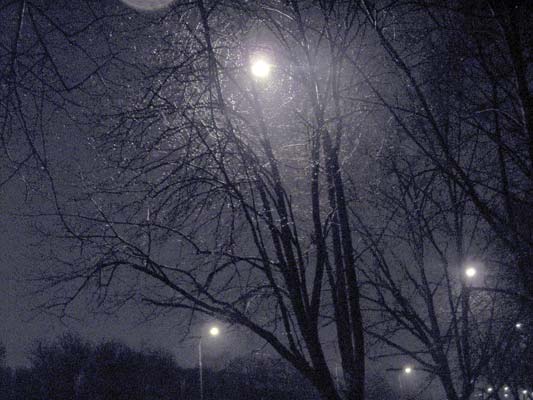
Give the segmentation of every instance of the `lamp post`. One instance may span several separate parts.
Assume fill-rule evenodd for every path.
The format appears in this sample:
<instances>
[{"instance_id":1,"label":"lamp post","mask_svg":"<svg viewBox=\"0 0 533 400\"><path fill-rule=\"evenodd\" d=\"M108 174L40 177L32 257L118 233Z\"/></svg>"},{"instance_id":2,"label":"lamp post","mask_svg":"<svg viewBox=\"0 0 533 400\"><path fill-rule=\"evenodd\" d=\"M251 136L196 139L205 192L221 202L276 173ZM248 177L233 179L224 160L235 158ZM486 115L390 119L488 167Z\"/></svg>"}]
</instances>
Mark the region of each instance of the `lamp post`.
<instances>
[{"instance_id":1,"label":"lamp post","mask_svg":"<svg viewBox=\"0 0 533 400\"><path fill-rule=\"evenodd\" d=\"M472 370L471 365L470 342L469 337L470 333L469 322L470 293L472 282L477 274L477 270L475 266L470 265L465 267L464 273L465 275L465 279L462 283L462 324L461 339L464 351L465 359L464 361L466 369L466 375L467 381L471 383L473 381L471 374Z\"/></svg>"},{"instance_id":2,"label":"lamp post","mask_svg":"<svg viewBox=\"0 0 533 400\"><path fill-rule=\"evenodd\" d=\"M204 389L203 376L202 347L202 343L203 335L197 336L192 337L198 339L198 356L199 378L200 400L204 400ZM216 326L212 326L209 330L209 335L215 337L220 334L220 329Z\"/></svg>"},{"instance_id":3,"label":"lamp post","mask_svg":"<svg viewBox=\"0 0 533 400\"><path fill-rule=\"evenodd\" d=\"M413 368L410 366L408 365L403 368L402 372L398 375L398 379L400 388L400 398L403 398L404 396L404 391L402 379L403 375L409 375L413 373Z\"/></svg>"}]
</instances>

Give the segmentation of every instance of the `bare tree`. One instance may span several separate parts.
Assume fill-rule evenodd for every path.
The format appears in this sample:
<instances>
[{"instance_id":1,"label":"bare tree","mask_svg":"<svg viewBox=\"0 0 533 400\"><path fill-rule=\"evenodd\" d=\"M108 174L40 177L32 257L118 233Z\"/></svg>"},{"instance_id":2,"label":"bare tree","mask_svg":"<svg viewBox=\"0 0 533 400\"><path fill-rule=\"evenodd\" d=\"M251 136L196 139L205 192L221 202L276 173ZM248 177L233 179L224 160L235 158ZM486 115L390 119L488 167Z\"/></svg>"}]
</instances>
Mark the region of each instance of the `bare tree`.
<instances>
[{"instance_id":1,"label":"bare tree","mask_svg":"<svg viewBox=\"0 0 533 400\"><path fill-rule=\"evenodd\" d=\"M509 296L509 286L500 276L498 263L501 259L486 234L488 228L467 199L466 195L454 181L439 171L416 152L405 152L394 146L394 154L384 154L382 181L373 188L373 212L358 217L360 233L364 243L361 256L376 266L364 273L367 289L363 297L370 302L367 313L373 323L367 327L367 333L386 346L372 357L392 359L397 374L404 374L403 370L407 364L419 375L426 374L429 384L434 377L438 378L448 399L469 399L480 384L486 384L486 370L496 361L498 356L513 347L518 333L515 324L523 316L515 298ZM471 267L470 276L464 273Z\"/></svg>"},{"instance_id":2,"label":"bare tree","mask_svg":"<svg viewBox=\"0 0 533 400\"><path fill-rule=\"evenodd\" d=\"M341 156L355 151L346 147L346 136L354 140L358 109L344 92L357 85L351 61L361 49L357 44L362 34L360 7L342 3L329 5L318 2L262 2L245 5L238 2L199 2L175 5L158 18L159 24L142 24L146 36L165 37L163 43L150 39L138 59L135 55L119 77L113 69L103 70L107 85L100 109L87 117L95 128L92 137L98 169L92 164L77 175L63 176L64 182L51 187L53 201L40 210L45 231L54 216L61 232L54 246L53 268L44 274L43 284L59 289L47 292L46 308L64 311L83 293L95 293L98 303L117 307L131 300L140 300L157 310L187 310L192 314L204 314L245 327L261 337L314 384L324 399L364 399L364 336L350 217L348 212ZM333 331L344 374L345 390L336 387L327 360L329 349L321 328L327 325ZM260 56L274 65L271 81L250 76L249 64ZM147 61L146 54L156 54ZM94 123L104 117L105 123Z\"/></svg>"},{"instance_id":3,"label":"bare tree","mask_svg":"<svg viewBox=\"0 0 533 400\"><path fill-rule=\"evenodd\" d=\"M398 2L393 5L363 2L366 14L391 65L391 77L380 82L363 72L378 102L390 113L393 130L380 183L367 197L374 206L372 212L357 211L366 247L362 247L378 268L365 275L371 288L368 300L375 304L369 308L378 322L367 332L393 350L380 355L413 360L420 369L439 378L448 399L468 399L479 385L498 387L520 375L520 359L510 356L517 348L520 336L528 337L530 316L524 313L523 304L532 304L529 283L531 242L530 217L530 179L526 115L517 84L520 79L512 52L529 54L528 46L521 38L527 17L518 17L519 4L513 11L501 6L498 11L475 4ZM478 272L483 271L482 279L467 281L463 272L470 262L478 263ZM511 42L503 30L517 30ZM516 321L523 321L524 332L517 332ZM502 28L502 22L516 25ZM528 69L525 56L522 67ZM509 362L504 369L503 358Z\"/></svg>"},{"instance_id":4,"label":"bare tree","mask_svg":"<svg viewBox=\"0 0 533 400\"><path fill-rule=\"evenodd\" d=\"M532 239L531 204L531 120L531 94L529 90L531 79L531 44L526 38L531 15L526 2L472 2L468 3L446 2L399 2L392 8L364 0L366 13L389 60L401 77L400 85L404 94L397 102L387 90L373 86L379 102L388 109L392 117L417 148L443 173L448 175L461 189L501 242L515 257L509 268L523 287L523 299L530 303L533 296L531 260ZM466 141L477 148L470 158L459 158L454 146L462 146ZM453 118L442 118L443 110L453 114ZM417 23L413 30L408 28L414 17ZM408 40L396 40L396 32L403 38ZM435 59L440 63L441 68L436 68ZM471 168L471 162L476 162L477 168ZM402 20L394 17L403 14Z\"/></svg>"},{"instance_id":5,"label":"bare tree","mask_svg":"<svg viewBox=\"0 0 533 400\"><path fill-rule=\"evenodd\" d=\"M106 30L106 21L112 19L118 23L130 13L113 6L91 1L47 1L15 0L3 2L0 6L0 21L2 28L0 45L0 189L15 177L28 186L40 186L35 171L48 173L50 159L54 156L58 127L64 127L68 124L76 130L76 115L88 106L81 98L86 87L91 87L100 76L98 71L113 64L121 49L112 48L108 41L110 32Z\"/></svg>"}]
</instances>

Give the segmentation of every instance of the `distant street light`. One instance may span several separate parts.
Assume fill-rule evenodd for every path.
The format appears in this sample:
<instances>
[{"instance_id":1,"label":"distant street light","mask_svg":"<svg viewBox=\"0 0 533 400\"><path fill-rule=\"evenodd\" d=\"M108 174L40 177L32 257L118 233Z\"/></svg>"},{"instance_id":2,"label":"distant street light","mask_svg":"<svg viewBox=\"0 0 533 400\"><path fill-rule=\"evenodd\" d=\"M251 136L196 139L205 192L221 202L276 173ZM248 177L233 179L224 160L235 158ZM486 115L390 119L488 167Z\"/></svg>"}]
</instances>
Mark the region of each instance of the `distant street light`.
<instances>
[{"instance_id":1,"label":"distant street light","mask_svg":"<svg viewBox=\"0 0 533 400\"><path fill-rule=\"evenodd\" d=\"M521 324L523 323L518 322L515 324L515 328L517 329L521 329L523 325Z\"/></svg>"},{"instance_id":2,"label":"distant street light","mask_svg":"<svg viewBox=\"0 0 533 400\"><path fill-rule=\"evenodd\" d=\"M398 380L400 388L400 398L403 398L404 396L404 389L403 380L402 382L403 375L408 375L412 374L413 370L414 369L410 366L408 365L404 367L402 373L398 374Z\"/></svg>"},{"instance_id":3,"label":"distant street light","mask_svg":"<svg viewBox=\"0 0 533 400\"><path fill-rule=\"evenodd\" d=\"M192 337L198 339L198 354L199 376L200 396L200 400L204 400L204 389L203 378L202 347L202 342L203 336L196 336ZM209 335L216 338L220 333L220 329L216 326L212 326L209 330Z\"/></svg>"},{"instance_id":4,"label":"distant street light","mask_svg":"<svg viewBox=\"0 0 533 400\"><path fill-rule=\"evenodd\" d=\"M470 266L465 269L465 274L467 278L473 278L477 273L477 271L475 267Z\"/></svg>"},{"instance_id":5,"label":"distant street light","mask_svg":"<svg viewBox=\"0 0 533 400\"><path fill-rule=\"evenodd\" d=\"M269 76L272 67L270 63L268 63L265 59L261 58L256 58L258 59L253 60L251 66L251 72L255 77L263 79Z\"/></svg>"}]
</instances>

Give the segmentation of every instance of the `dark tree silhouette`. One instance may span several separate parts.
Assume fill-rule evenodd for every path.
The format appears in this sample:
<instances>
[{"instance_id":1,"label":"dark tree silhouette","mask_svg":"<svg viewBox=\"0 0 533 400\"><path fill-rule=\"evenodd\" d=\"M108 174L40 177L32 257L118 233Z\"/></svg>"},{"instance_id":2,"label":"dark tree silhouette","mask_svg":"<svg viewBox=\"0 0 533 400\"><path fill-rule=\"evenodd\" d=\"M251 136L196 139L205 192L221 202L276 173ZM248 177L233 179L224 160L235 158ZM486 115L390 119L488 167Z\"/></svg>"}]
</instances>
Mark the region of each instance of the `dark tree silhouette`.
<instances>
[{"instance_id":1,"label":"dark tree silhouette","mask_svg":"<svg viewBox=\"0 0 533 400\"><path fill-rule=\"evenodd\" d=\"M5 362L6 352L6 348L1 341L0 344L0 398L4 399L9 400L11 399L12 389L12 374L11 370L7 367Z\"/></svg>"},{"instance_id":2,"label":"dark tree silhouette","mask_svg":"<svg viewBox=\"0 0 533 400\"><path fill-rule=\"evenodd\" d=\"M533 152L531 74L531 60L532 44L528 39L528 28L531 24L531 4L520 1L500 2L486 1L461 3L453 2L397 2L392 9L380 9L379 2L363 1L366 15L394 69L396 78L400 73L402 98L391 96L389 90L373 84L373 89L378 99L411 142L442 174L448 175L466 196L506 250L513 255L513 260L508 266L508 276L513 275L522 288L519 297L531 306L533 297L533 271L531 267L533 250L533 224L531 211ZM404 20L393 20L391 27L389 18L379 19L379 13L405 13ZM396 40L395 31L406 32L407 41ZM402 22L410 23L415 17L417 23L413 30Z\"/></svg>"},{"instance_id":3,"label":"dark tree silhouette","mask_svg":"<svg viewBox=\"0 0 533 400\"><path fill-rule=\"evenodd\" d=\"M70 334L66 334L53 343L38 342L31 352L32 374L32 378L39 382L39 391L41 396L48 399L73 399L77 397L78 391L78 381L83 368L87 363L91 354L91 345L75 335Z\"/></svg>"},{"instance_id":4,"label":"dark tree silhouette","mask_svg":"<svg viewBox=\"0 0 533 400\"><path fill-rule=\"evenodd\" d=\"M159 25L143 24L146 43L136 40L142 56L133 54L119 77L113 69L101 70L107 81L101 104L88 119L92 127L104 118L107 129L98 129L92 137L99 168L90 167L66 178L76 189L65 189L54 182L51 209L41 211L42 216L58 215L63 238L82 246L81 257L58 257L68 269L45 282L70 286L75 292L60 292L46 305L65 309L85 289L98 289L103 297L119 304L128 299L140 300L154 307L202 313L246 327L266 341L314 384L326 400L339 398L326 358L320 326L332 323L343 368L346 397L364 399L364 340L350 217L348 211L341 155L350 151L344 137L355 134L349 128L357 113L343 90L353 84L348 56L355 58L361 33L359 7L339 3L332 9L324 4L276 3L248 4L199 1L182 5L178 2L164 14ZM270 82L250 77L249 61L271 54L276 64ZM347 19L342 30L330 16ZM150 60L140 57L156 52ZM119 44L129 37L118 37Z\"/></svg>"},{"instance_id":5,"label":"dark tree silhouette","mask_svg":"<svg viewBox=\"0 0 533 400\"><path fill-rule=\"evenodd\" d=\"M15 370L8 395L5 400L29 398L53 400L138 399L174 399L179 396L183 399L193 399L196 395L196 391L190 389L197 386L196 375L186 375L183 369L179 368L170 354L159 351L147 350L134 350L119 342L105 342L95 346L72 334L66 334L49 343L38 342L31 352L30 367ZM188 392L180 386L186 380Z\"/></svg>"},{"instance_id":6,"label":"dark tree silhouette","mask_svg":"<svg viewBox=\"0 0 533 400\"><path fill-rule=\"evenodd\" d=\"M109 34L104 23L110 18L118 19L120 13L126 14L125 10L118 11L116 7L90 1L47 1L18 0L3 2L0 6L0 23L2 27L0 44L0 190L15 177L21 179L30 193L40 187L39 176L51 174L49 162L56 155L57 126L66 124L67 120L73 121L76 113L84 108L85 104L79 101L85 87L92 85L100 70L113 62L116 50L111 48L108 42Z\"/></svg>"},{"instance_id":7,"label":"dark tree silhouette","mask_svg":"<svg viewBox=\"0 0 533 400\"><path fill-rule=\"evenodd\" d=\"M134 350L119 342L109 341L94 345L73 334L65 334L48 343L39 342L34 348L30 357L31 367L16 369L8 385L0 386L3 400L23 399L72 400L140 399L147 400L164 400L168 399L193 400L199 397L197 369L181 369L171 355L165 352L147 349ZM286 361L266 356L252 356L232 359L225 368L217 370L205 369L205 399L233 400L255 398L266 400L297 398L311 400L319 399L317 391Z\"/></svg>"}]
</instances>

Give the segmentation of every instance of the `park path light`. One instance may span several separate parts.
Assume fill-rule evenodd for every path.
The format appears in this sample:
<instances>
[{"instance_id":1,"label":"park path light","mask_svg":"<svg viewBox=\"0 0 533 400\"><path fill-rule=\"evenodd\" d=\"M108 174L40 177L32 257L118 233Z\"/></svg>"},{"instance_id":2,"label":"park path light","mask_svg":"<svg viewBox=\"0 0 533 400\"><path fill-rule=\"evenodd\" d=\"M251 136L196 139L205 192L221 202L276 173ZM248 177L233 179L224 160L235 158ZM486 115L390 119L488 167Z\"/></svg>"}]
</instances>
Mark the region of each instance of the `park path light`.
<instances>
[{"instance_id":1,"label":"park path light","mask_svg":"<svg viewBox=\"0 0 533 400\"><path fill-rule=\"evenodd\" d=\"M403 372L406 374L411 374L413 371L412 367L410 366L405 366Z\"/></svg>"},{"instance_id":2,"label":"park path light","mask_svg":"<svg viewBox=\"0 0 533 400\"><path fill-rule=\"evenodd\" d=\"M521 322L517 322L515 325L516 330L517 329L521 329L523 325L522 324Z\"/></svg>"},{"instance_id":3,"label":"park path light","mask_svg":"<svg viewBox=\"0 0 533 400\"><path fill-rule=\"evenodd\" d=\"M209 331L209 332L211 336L215 336L215 337L219 335L220 333L220 329L216 326L212 326Z\"/></svg>"},{"instance_id":4,"label":"park path light","mask_svg":"<svg viewBox=\"0 0 533 400\"><path fill-rule=\"evenodd\" d=\"M272 65L264 58L260 57L257 58L253 59L252 58L251 67L251 72L254 77L262 79L267 78L270 74Z\"/></svg>"}]
</instances>

